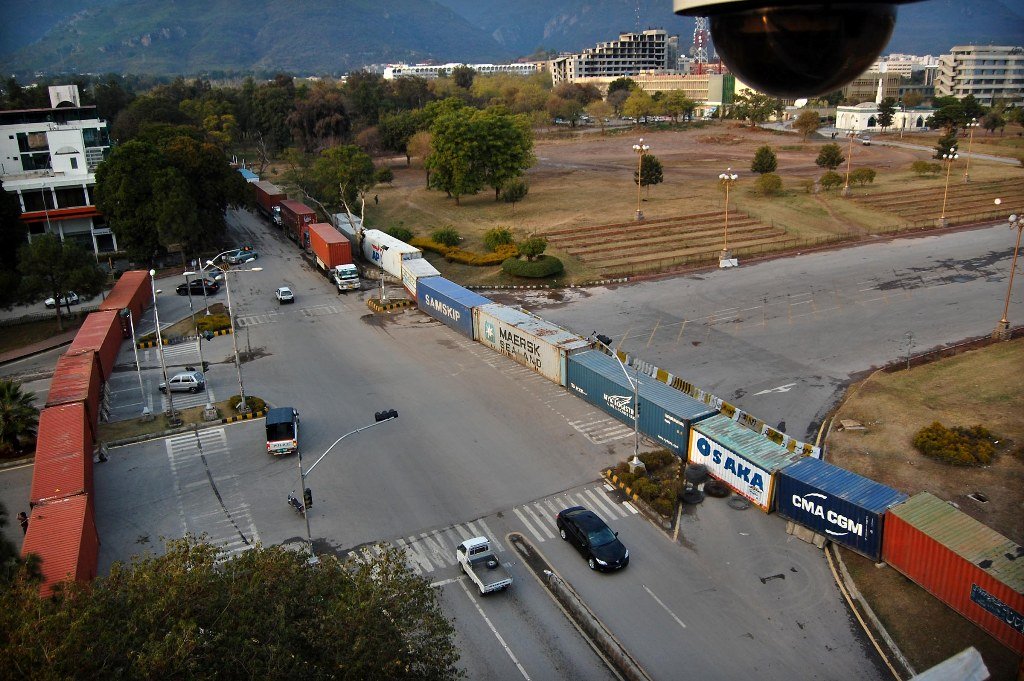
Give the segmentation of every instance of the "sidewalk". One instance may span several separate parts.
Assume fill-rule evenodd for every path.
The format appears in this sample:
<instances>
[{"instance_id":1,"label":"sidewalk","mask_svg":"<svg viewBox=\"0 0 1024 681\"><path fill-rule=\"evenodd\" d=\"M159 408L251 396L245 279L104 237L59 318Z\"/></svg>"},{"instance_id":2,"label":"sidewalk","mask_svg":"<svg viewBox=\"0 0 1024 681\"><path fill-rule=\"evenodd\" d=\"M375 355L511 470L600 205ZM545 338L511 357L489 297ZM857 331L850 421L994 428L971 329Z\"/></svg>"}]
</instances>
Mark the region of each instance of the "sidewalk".
<instances>
[{"instance_id":1,"label":"sidewalk","mask_svg":"<svg viewBox=\"0 0 1024 681\"><path fill-rule=\"evenodd\" d=\"M78 328L64 332L41 341L14 349L4 353L0 353L0 365L6 364L15 361L70 344L78 332Z\"/></svg>"}]
</instances>

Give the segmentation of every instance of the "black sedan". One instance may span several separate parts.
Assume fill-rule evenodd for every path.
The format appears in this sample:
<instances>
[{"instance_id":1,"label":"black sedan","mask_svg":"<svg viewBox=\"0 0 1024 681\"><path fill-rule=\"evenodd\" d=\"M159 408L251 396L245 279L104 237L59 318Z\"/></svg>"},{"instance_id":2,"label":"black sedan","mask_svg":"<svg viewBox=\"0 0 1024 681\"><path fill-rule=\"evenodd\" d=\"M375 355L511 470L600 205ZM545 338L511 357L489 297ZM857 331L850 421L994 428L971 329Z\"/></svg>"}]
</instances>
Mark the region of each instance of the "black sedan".
<instances>
[{"instance_id":1,"label":"black sedan","mask_svg":"<svg viewBox=\"0 0 1024 681\"><path fill-rule=\"evenodd\" d=\"M610 571L625 567L629 561L629 552L619 540L617 532L613 532L603 520L593 512L581 506L565 508L556 515L556 523L563 540L567 541L577 548L587 561L590 568L595 570Z\"/></svg>"},{"instance_id":2,"label":"black sedan","mask_svg":"<svg viewBox=\"0 0 1024 681\"><path fill-rule=\"evenodd\" d=\"M220 286L216 281L199 279L195 279L185 283L178 285L176 290L178 295L184 296L190 293L193 295L204 295L204 285L206 295L210 295L219 291Z\"/></svg>"}]
</instances>

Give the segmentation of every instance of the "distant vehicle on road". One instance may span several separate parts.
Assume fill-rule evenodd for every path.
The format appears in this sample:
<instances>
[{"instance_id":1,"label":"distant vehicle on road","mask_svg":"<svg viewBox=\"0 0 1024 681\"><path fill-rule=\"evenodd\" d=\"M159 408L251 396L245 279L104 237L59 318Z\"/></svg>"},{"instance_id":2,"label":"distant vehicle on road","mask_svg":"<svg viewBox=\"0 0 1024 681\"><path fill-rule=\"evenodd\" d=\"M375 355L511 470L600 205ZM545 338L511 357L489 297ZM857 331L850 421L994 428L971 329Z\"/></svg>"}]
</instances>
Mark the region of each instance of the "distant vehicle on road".
<instances>
[{"instance_id":1,"label":"distant vehicle on road","mask_svg":"<svg viewBox=\"0 0 1024 681\"><path fill-rule=\"evenodd\" d=\"M613 532L603 520L593 512L581 506L565 508L556 515L556 523L562 539L569 542L587 559L589 567L593 570L609 571L627 567L629 560L629 552L619 540L617 532Z\"/></svg>"},{"instance_id":2,"label":"distant vehicle on road","mask_svg":"<svg viewBox=\"0 0 1024 681\"><path fill-rule=\"evenodd\" d=\"M466 540L457 547L456 556L461 569L477 586L481 595L506 589L511 586L513 580L507 571L500 563L491 551L488 538L481 536Z\"/></svg>"},{"instance_id":3,"label":"distant vehicle on road","mask_svg":"<svg viewBox=\"0 0 1024 681\"><path fill-rule=\"evenodd\" d=\"M79 296L73 291L69 291L59 299L59 305L63 307L63 306L79 304L80 300ZM44 301L44 305L48 308L55 308L58 304L52 296Z\"/></svg>"},{"instance_id":4,"label":"distant vehicle on road","mask_svg":"<svg viewBox=\"0 0 1024 681\"><path fill-rule=\"evenodd\" d=\"M871 138L867 136L862 136L864 137L859 138L860 143L865 146L870 146L871 144Z\"/></svg>"},{"instance_id":5,"label":"distant vehicle on road","mask_svg":"<svg viewBox=\"0 0 1024 681\"><path fill-rule=\"evenodd\" d=\"M275 290L275 295L280 304L294 303L294 295L289 287L280 287Z\"/></svg>"},{"instance_id":6,"label":"distant vehicle on road","mask_svg":"<svg viewBox=\"0 0 1024 681\"><path fill-rule=\"evenodd\" d=\"M265 424L266 428L267 452L276 456L294 453L298 450L299 426L299 414L293 407L279 407L270 409L267 413Z\"/></svg>"},{"instance_id":7,"label":"distant vehicle on road","mask_svg":"<svg viewBox=\"0 0 1024 681\"><path fill-rule=\"evenodd\" d=\"M198 371L191 371L176 374L169 381L171 392L185 392L196 393L205 388L205 377L203 373ZM162 381L159 385L160 392L167 393L167 385Z\"/></svg>"},{"instance_id":8,"label":"distant vehicle on road","mask_svg":"<svg viewBox=\"0 0 1024 681\"><path fill-rule=\"evenodd\" d=\"M176 289L178 295L184 296L190 293L193 295L203 295L204 293L208 295L218 293L220 286L216 281L209 279L194 279L185 284L179 284Z\"/></svg>"},{"instance_id":9,"label":"distant vehicle on road","mask_svg":"<svg viewBox=\"0 0 1024 681\"><path fill-rule=\"evenodd\" d=\"M230 264L242 264L258 259L258 252L251 248L246 247L229 252L229 253L224 256L226 262Z\"/></svg>"}]
</instances>

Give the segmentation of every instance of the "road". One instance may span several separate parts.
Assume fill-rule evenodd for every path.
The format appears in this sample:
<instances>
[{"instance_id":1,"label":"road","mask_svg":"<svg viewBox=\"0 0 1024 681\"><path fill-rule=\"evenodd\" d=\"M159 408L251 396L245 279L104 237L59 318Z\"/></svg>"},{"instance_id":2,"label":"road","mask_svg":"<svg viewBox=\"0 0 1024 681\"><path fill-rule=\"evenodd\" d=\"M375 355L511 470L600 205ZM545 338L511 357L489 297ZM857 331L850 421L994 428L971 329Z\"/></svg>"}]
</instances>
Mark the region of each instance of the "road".
<instances>
[{"instance_id":1,"label":"road","mask_svg":"<svg viewBox=\"0 0 1024 681\"><path fill-rule=\"evenodd\" d=\"M614 345L698 386L774 425L784 420L789 434L812 442L824 415L842 396L847 386L864 372L912 354L991 332L1001 317L1014 242L1013 234L1005 224L944 235L884 241L864 246L784 258L737 268L616 286L560 291L503 292L486 294L503 302L516 302L558 324L587 336L595 330L612 338ZM1009 319L1018 323L1024 318L1024 295L1019 285L1012 296Z\"/></svg>"}]
</instances>

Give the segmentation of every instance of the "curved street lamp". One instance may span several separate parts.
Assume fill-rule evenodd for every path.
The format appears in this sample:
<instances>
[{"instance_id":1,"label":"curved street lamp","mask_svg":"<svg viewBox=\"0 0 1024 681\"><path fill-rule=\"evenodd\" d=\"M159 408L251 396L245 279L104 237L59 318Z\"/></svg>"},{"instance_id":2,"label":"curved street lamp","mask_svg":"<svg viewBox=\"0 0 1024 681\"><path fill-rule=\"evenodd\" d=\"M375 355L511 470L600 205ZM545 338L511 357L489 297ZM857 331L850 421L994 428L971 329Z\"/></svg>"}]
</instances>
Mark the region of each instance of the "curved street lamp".
<instances>
[{"instance_id":1,"label":"curved street lamp","mask_svg":"<svg viewBox=\"0 0 1024 681\"><path fill-rule=\"evenodd\" d=\"M242 414L248 413L249 410L245 400L244 387L240 365L240 361L237 344L234 321L235 316L232 309L231 302L230 286L229 283L230 279L229 274L244 272L258 272L263 270L260 266L247 269L230 269L224 270L224 278L227 300L229 320L233 346L234 358L239 385L240 393L240 405L239 409ZM213 265L213 260L208 260L207 265Z\"/></svg>"},{"instance_id":2,"label":"curved street lamp","mask_svg":"<svg viewBox=\"0 0 1024 681\"><path fill-rule=\"evenodd\" d=\"M974 130L980 125L976 118L972 118L971 122L966 124L963 126L969 129L969 142L968 151L965 160L966 165L965 168L964 178L963 182L966 183L970 182L969 176L970 154L973 138Z\"/></svg>"},{"instance_id":3,"label":"curved street lamp","mask_svg":"<svg viewBox=\"0 0 1024 681\"><path fill-rule=\"evenodd\" d=\"M1017 235L1016 242L1011 263L1010 274L1007 291L1005 299L1003 314L993 334L993 337L1005 340L1009 339L1010 335L1009 330L1008 311L1016 266L1017 259L1021 241L1022 233L1024 230L1024 216L1019 216L1016 214L1011 214L1008 219L1010 229L1017 229ZM996 206L1001 204L1001 199L995 199Z\"/></svg>"},{"instance_id":4,"label":"curved street lamp","mask_svg":"<svg viewBox=\"0 0 1024 681\"><path fill-rule=\"evenodd\" d=\"M632 148L638 157L637 176L637 184L638 188L637 195L637 207L635 215L635 219L639 221L643 220L643 214L641 210L642 160L644 155L650 150L650 146L644 143L644 139L640 138L638 144L634 144Z\"/></svg>"},{"instance_id":5,"label":"curved street lamp","mask_svg":"<svg viewBox=\"0 0 1024 681\"><path fill-rule=\"evenodd\" d=\"M180 420L177 413L174 408L172 391L168 377L163 350L162 333L160 323L156 296L158 292L155 285L155 279L156 269L151 269L149 273L151 280L151 288L152 292L157 341L158 357L160 362L161 370L168 402L168 425L175 427L181 424Z\"/></svg>"},{"instance_id":6,"label":"curved street lamp","mask_svg":"<svg viewBox=\"0 0 1024 681\"><path fill-rule=\"evenodd\" d=\"M731 259L731 255L728 245L728 228L729 206L729 193L731 186L738 180L738 175L732 171L730 166L725 173L721 173L718 177L725 190L725 207L724 220L725 224L723 248L720 257L720 264Z\"/></svg>"},{"instance_id":7,"label":"curved street lamp","mask_svg":"<svg viewBox=\"0 0 1024 681\"><path fill-rule=\"evenodd\" d=\"M947 227L949 222L946 216L946 211L948 192L949 179L953 162L959 158L956 145L950 147L948 151L942 155L943 161L947 163L947 173L944 191L941 217L939 221L939 227Z\"/></svg>"},{"instance_id":8,"label":"curved street lamp","mask_svg":"<svg viewBox=\"0 0 1024 681\"><path fill-rule=\"evenodd\" d=\"M590 336L604 348L617 361L633 391L634 449L633 458L628 462L631 473L645 469L645 466L638 456L639 440L638 422L639 416L639 400L638 396L639 380L639 367L634 365L635 378L631 378L624 364L610 345L613 339L595 331Z\"/></svg>"},{"instance_id":9,"label":"curved street lamp","mask_svg":"<svg viewBox=\"0 0 1024 681\"><path fill-rule=\"evenodd\" d=\"M848 135L850 142L848 152L846 175L845 184L841 194L844 197L849 196L850 192L849 187L853 150L853 143L856 136L856 130L851 129Z\"/></svg>"}]
</instances>

